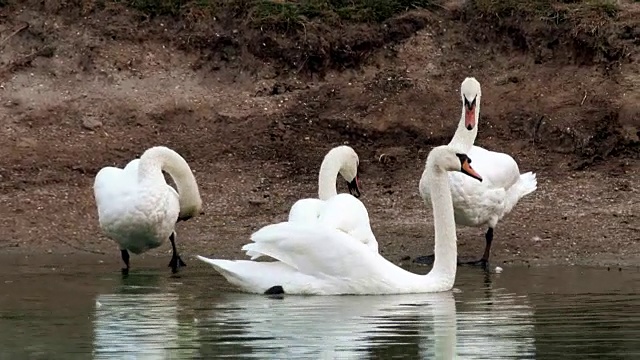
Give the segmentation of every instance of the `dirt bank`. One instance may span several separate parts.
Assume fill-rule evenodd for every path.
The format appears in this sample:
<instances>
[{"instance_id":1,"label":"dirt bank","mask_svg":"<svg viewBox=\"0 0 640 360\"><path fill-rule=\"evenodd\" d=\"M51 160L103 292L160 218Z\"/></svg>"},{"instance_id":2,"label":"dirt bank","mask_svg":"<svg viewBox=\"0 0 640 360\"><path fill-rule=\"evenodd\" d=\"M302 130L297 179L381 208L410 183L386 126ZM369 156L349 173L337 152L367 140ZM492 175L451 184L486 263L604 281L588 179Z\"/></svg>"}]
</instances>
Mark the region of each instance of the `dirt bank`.
<instances>
[{"instance_id":1,"label":"dirt bank","mask_svg":"<svg viewBox=\"0 0 640 360\"><path fill-rule=\"evenodd\" d=\"M116 246L100 234L91 186L96 172L105 165L123 165L152 145L166 145L180 152L192 165L201 187L207 215L177 225L182 252L236 258L251 232L268 223L285 219L289 208L297 198L315 196L317 169L326 151L339 143L350 143L360 155L363 198L383 253L395 262L430 252L433 239L431 215L418 195L417 185L429 148L449 141L459 117L459 84L468 75L482 82L483 99L477 144L513 155L523 171L536 171L539 190L523 199L496 228L492 262L640 264L640 67L638 62L640 2L552 2L537 6L487 1L448 1L405 12L404 8L308 10L288 1L230 1L224 7L200 7L186 1L164 2L176 5L166 8L146 6L154 1L130 1L136 8L109 1L0 1L0 129L4 140L0 145L0 223L3 229L0 252L69 252L90 251L118 257ZM459 254L476 258L484 247L484 229L459 228ZM171 247L165 246L150 254L167 254Z\"/></svg>"}]
</instances>

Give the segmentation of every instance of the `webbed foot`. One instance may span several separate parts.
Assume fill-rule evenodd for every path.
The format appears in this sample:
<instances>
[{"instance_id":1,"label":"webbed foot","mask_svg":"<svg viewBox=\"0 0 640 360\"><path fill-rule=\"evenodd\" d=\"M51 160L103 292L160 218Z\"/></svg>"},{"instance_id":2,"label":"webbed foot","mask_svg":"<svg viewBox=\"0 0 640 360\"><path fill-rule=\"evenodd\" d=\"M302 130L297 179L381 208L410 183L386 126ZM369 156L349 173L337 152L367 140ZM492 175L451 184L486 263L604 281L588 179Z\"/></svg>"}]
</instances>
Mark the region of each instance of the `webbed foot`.
<instances>
[{"instance_id":1,"label":"webbed foot","mask_svg":"<svg viewBox=\"0 0 640 360\"><path fill-rule=\"evenodd\" d=\"M168 266L169 267L172 269L172 273L177 273L179 268L181 267L185 267L187 266L181 259L178 255L174 254Z\"/></svg>"},{"instance_id":2,"label":"webbed foot","mask_svg":"<svg viewBox=\"0 0 640 360\"><path fill-rule=\"evenodd\" d=\"M486 259L478 259L480 260L476 260L461 262L459 262L459 265L463 265L474 266L480 267L486 270L489 268L489 261Z\"/></svg>"}]
</instances>

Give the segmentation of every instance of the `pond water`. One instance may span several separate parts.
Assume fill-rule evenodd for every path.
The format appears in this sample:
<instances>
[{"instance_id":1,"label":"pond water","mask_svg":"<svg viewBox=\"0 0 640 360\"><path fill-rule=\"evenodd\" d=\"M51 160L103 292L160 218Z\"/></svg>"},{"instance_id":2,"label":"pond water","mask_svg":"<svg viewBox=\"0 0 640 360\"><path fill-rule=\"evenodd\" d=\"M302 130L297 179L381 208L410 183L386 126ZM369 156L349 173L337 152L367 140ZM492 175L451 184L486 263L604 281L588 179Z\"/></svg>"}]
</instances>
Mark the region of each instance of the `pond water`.
<instances>
[{"instance_id":1,"label":"pond water","mask_svg":"<svg viewBox=\"0 0 640 360\"><path fill-rule=\"evenodd\" d=\"M0 256L0 359L206 359L217 358L292 359L640 359L640 272L636 269L615 269L578 267L506 267L502 274L487 274L476 268L459 267L455 290L448 293L393 296L294 296L274 297L238 293L210 268L192 258L179 276L172 276L161 260L132 269L128 278L123 279L116 263L100 264L96 259L12 257ZM409 269L424 274L429 269L421 267Z\"/></svg>"}]
</instances>

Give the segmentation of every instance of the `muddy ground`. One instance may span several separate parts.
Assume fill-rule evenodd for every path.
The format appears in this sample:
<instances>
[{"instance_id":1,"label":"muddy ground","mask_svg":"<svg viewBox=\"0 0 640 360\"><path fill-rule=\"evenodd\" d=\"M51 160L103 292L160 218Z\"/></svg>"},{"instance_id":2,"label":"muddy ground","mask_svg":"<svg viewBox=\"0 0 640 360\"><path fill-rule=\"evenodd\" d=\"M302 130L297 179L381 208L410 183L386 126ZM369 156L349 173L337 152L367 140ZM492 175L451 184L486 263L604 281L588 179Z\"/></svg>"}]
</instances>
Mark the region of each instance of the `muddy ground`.
<instances>
[{"instance_id":1,"label":"muddy ground","mask_svg":"<svg viewBox=\"0 0 640 360\"><path fill-rule=\"evenodd\" d=\"M431 252L433 240L432 216L419 197L417 185L429 150L450 140L460 115L459 84L468 75L481 81L483 94L477 144L513 155L522 170L537 173L539 190L526 197L497 225L492 255L492 263L639 265L640 261L640 25L640 2L619 1L615 8L557 3L542 17L528 9L489 8L490 1L448 1L426 9L413 9L380 22L327 21L306 18L290 28L251 23L237 14L220 12L213 21L210 13L193 6L171 14L152 14L110 1L1 1L0 8L0 195L1 253L98 253L113 262L119 261L118 249L99 230L92 190L93 176L104 166L122 166L153 145L166 145L183 154L197 175L207 214L177 226L181 253L243 259L240 248L256 228L285 219L289 207L299 198L317 196L317 172L323 156L333 145L351 144L360 155L363 197L383 254L398 263ZM465 257L479 257L484 245L484 228L458 228L459 254ZM146 256L169 256L169 243Z\"/></svg>"}]
</instances>

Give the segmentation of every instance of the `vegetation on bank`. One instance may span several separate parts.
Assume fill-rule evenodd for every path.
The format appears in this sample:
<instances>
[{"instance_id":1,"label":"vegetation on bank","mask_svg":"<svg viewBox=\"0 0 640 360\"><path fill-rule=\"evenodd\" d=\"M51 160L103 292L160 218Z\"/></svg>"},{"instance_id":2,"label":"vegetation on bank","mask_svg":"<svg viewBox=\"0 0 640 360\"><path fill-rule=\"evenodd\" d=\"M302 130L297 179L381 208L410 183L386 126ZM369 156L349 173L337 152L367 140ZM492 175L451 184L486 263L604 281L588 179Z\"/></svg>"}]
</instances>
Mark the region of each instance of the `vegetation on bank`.
<instances>
[{"instance_id":1,"label":"vegetation on bank","mask_svg":"<svg viewBox=\"0 0 640 360\"><path fill-rule=\"evenodd\" d=\"M546 0L528 0L524 1L516 0L475 0L469 2L471 6L484 15L501 18L518 17L535 16L543 20L549 20L553 22L558 23L568 20L571 16L580 13L591 12L606 15L612 17L616 15L619 9L617 1L613 0L562 0L558 1Z\"/></svg>"},{"instance_id":2,"label":"vegetation on bank","mask_svg":"<svg viewBox=\"0 0 640 360\"><path fill-rule=\"evenodd\" d=\"M434 6L435 0L119 0L132 7L151 15L178 15L186 11L197 9L215 14L219 12L231 12L241 16L248 16L256 25L271 24L285 24L292 25L315 19L331 22L340 21L371 23L382 22L400 13L417 8L428 8Z\"/></svg>"},{"instance_id":3,"label":"vegetation on bank","mask_svg":"<svg viewBox=\"0 0 640 360\"><path fill-rule=\"evenodd\" d=\"M151 15L170 15L175 16L194 9L206 10L212 13L231 11L239 15L250 15L257 21L267 20L292 21L319 19L332 21L337 20L356 22L382 22L400 13L419 8L428 8L441 7L442 0L113 0L127 5ZM619 7L616 0L509 0L471 0L466 2L466 6L474 8L484 14L503 18L515 16L530 15L547 16L556 20L562 19L562 15L577 11L593 11L612 16L617 14Z\"/></svg>"},{"instance_id":4,"label":"vegetation on bank","mask_svg":"<svg viewBox=\"0 0 640 360\"><path fill-rule=\"evenodd\" d=\"M484 40L495 41L505 40L517 49L533 53L537 63L553 60L581 64L618 64L629 58L632 46L633 26L619 21L621 6L620 1L610 0L524 0L469 0L462 16L467 22L472 21ZM496 39L496 35L502 39Z\"/></svg>"},{"instance_id":5,"label":"vegetation on bank","mask_svg":"<svg viewBox=\"0 0 640 360\"><path fill-rule=\"evenodd\" d=\"M194 16L200 19L225 17L240 21L252 27L264 30L275 30L281 32L306 31L305 25L312 21L328 24L359 23L382 23L399 14L416 9L441 9L445 3L441 0L112 0L127 5L141 11L150 16ZM602 26L605 18L615 18L620 9L617 0L469 0L464 3L463 10L470 17L481 17L485 19L491 19L499 24L509 20L537 22L541 21L553 26L567 23L595 25Z\"/></svg>"},{"instance_id":6,"label":"vegetation on bank","mask_svg":"<svg viewBox=\"0 0 640 360\"><path fill-rule=\"evenodd\" d=\"M619 23L620 6L616 0L469 0L457 3L443 0L48 0L46 4L33 0L30 4L74 17L101 13L106 16L119 16L124 6L136 10L132 18L147 24L150 18L160 17L171 38L185 48L201 50L207 60L231 62L247 53L298 72L321 73L330 68L341 69L357 67L381 49L390 49L385 45L403 41L425 27L437 29L444 20L466 23L467 40L478 43L499 44L533 54L536 62L557 61L575 63L618 63L629 57L637 31L634 26ZM116 20L114 25L101 23L100 28L111 36L147 38L143 31L154 32L153 27L146 26L134 32L127 32ZM23 6L22 0L0 0L0 4ZM418 9L431 10L409 12Z\"/></svg>"}]
</instances>

